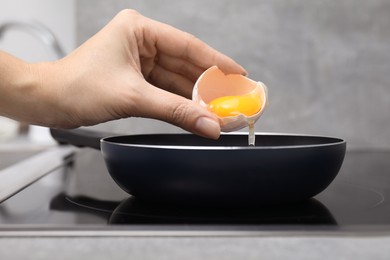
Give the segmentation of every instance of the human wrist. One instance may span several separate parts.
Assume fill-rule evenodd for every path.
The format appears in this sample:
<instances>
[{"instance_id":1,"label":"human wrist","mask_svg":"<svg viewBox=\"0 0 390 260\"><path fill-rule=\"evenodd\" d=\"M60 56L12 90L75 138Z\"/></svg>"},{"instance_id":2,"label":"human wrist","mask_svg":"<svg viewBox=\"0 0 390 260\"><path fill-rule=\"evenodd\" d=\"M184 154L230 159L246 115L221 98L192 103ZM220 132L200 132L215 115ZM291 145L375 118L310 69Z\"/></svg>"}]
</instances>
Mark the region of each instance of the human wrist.
<instances>
[{"instance_id":1,"label":"human wrist","mask_svg":"<svg viewBox=\"0 0 390 260\"><path fill-rule=\"evenodd\" d=\"M44 63L28 63L4 52L0 52L0 115L8 117L16 120L22 122L33 124L48 126L53 118L52 114L46 112L50 110L50 105L52 97L50 97L49 89L44 82L48 80L48 73L44 72L49 66Z\"/></svg>"},{"instance_id":2,"label":"human wrist","mask_svg":"<svg viewBox=\"0 0 390 260\"><path fill-rule=\"evenodd\" d=\"M28 64L29 77L31 78L30 84L32 84L29 89L32 98L30 105L35 105L33 109L35 115L31 115L28 117L34 119L29 123L50 127L62 127L60 119L64 117L65 109L62 109L61 104L61 95L60 90L63 89L59 86L65 83L63 78L62 80L61 66L58 65L58 61L53 62L45 62Z\"/></svg>"},{"instance_id":3,"label":"human wrist","mask_svg":"<svg viewBox=\"0 0 390 260\"><path fill-rule=\"evenodd\" d=\"M19 120L23 120L21 114L25 99L28 97L35 87L36 84L34 75L31 73L29 64L4 52L0 52L0 79L1 77L0 86L0 115L1 115Z\"/></svg>"}]
</instances>

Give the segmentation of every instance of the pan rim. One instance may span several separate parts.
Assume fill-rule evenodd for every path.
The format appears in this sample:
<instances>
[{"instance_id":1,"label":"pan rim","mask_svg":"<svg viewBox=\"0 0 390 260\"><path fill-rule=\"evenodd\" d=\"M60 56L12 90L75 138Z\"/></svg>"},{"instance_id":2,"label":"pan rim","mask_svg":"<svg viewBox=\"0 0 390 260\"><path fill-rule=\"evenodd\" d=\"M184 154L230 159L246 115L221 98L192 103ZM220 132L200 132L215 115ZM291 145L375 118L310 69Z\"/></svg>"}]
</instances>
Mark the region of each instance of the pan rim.
<instances>
[{"instance_id":1,"label":"pan rim","mask_svg":"<svg viewBox=\"0 0 390 260\"><path fill-rule=\"evenodd\" d=\"M337 137L322 135L305 134L283 133L255 132L256 136L260 135L279 136L299 137L318 138L329 139L333 139L334 141L327 143L312 144L294 145L266 146L207 146L203 145L201 146L192 145L194 146L182 145L164 145L142 144L122 143L110 140L110 139L119 138L127 136L136 136L159 135L192 135L189 133L161 133L147 134L127 135L111 136L100 139L101 145L105 144L109 144L117 146L140 148L158 149L162 149L166 150L170 149L177 150L226 150L266 150L289 149L300 149L315 148L333 146L346 144L346 140L341 138ZM232 133L223 133L220 135L249 135L245 132L234 132Z\"/></svg>"}]
</instances>

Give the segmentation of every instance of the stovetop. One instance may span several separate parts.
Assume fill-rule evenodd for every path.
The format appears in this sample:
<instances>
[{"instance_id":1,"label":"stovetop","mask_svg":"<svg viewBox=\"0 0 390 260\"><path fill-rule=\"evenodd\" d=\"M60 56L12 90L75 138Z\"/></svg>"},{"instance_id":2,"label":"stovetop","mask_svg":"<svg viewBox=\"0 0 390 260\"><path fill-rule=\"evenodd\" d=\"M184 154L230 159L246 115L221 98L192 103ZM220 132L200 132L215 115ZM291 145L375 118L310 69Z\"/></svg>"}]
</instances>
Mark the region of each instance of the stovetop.
<instances>
[{"instance_id":1,"label":"stovetop","mask_svg":"<svg viewBox=\"0 0 390 260\"><path fill-rule=\"evenodd\" d=\"M159 232L216 235L220 232L240 235L261 232L366 232L390 232L390 205L388 201L390 188L390 151L348 151L339 174L327 189L312 199L293 204L272 206L244 207L237 205L222 208L217 205L210 207L192 207L158 204L140 201L122 191L111 179L105 167L100 152L84 148L75 150L74 156L64 159L63 164L48 174L0 204L0 234L46 234L69 234L73 232L84 234L98 232L108 232L112 235L124 232L132 232L145 235L147 231L154 235Z\"/></svg>"}]
</instances>

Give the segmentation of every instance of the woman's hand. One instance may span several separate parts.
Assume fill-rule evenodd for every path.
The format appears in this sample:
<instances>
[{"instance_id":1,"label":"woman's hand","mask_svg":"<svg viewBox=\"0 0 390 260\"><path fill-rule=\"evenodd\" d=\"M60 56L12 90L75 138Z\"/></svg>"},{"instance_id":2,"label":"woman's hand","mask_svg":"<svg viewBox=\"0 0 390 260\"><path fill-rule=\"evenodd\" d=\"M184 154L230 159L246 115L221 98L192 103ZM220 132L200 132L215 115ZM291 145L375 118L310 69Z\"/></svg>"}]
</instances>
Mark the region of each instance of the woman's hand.
<instances>
[{"instance_id":1,"label":"woman's hand","mask_svg":"<svg viewBox=\"0 0 390 260\"><path fill-rule=\"evenodd\" d=\"M32 92L31 109L25 104L31 123L62 128L70 128L101 123L110 120L135 116L153 118L168 122L199 135L215 139L219 137L220 131L218 121L213 114L190 100L192 89L196 80L204 70L213 65L218 65L224 72L246 74L245 70L231 59L213 49L195 37L165 24L149 19L131 10L125 10L120 13L100 31L68 56L55 62L32 64L28 67L39 79L37 89ZM37 113L33 114L34 104Z\"/></svg>"}]
</instances>

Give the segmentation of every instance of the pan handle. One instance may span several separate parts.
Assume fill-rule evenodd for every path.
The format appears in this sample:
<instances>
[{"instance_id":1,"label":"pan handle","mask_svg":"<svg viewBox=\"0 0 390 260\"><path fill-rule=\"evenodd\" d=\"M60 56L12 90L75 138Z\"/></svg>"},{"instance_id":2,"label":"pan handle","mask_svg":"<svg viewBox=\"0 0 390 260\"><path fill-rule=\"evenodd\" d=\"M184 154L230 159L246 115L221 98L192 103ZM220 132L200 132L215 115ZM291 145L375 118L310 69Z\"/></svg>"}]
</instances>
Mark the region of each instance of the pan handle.
<instances>
[{"instance_id":1,"label":"pan handle","mask_svg":"<svg viewBox=\"0 0 390 260\"><path fill-rule=\"evenodd\" d=\"M52 136L55 140L61 144L70 144L79 147L88 147L100 150L100 140L105 137L114 136L115 134L97 131L95 130L88 130L79 128L70 130L58 129L51 128L50 131Z\"/></svg>"}]
</instances>

